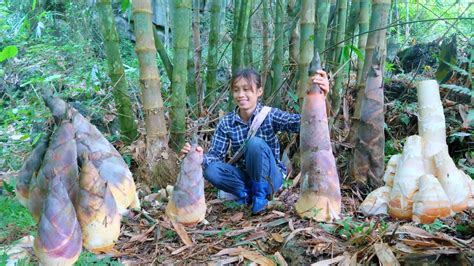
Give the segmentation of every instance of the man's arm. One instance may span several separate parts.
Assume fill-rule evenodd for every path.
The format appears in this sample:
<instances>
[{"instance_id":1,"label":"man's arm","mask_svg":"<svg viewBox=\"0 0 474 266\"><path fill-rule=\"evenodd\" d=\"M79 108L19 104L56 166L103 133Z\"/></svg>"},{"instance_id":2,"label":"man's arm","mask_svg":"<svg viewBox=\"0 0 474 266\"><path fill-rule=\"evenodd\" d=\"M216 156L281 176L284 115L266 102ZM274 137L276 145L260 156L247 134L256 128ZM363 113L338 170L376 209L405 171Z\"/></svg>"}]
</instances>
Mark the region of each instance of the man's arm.
<instances>
[{"instance_id":1,"label":"man's arm","mask_svg":"<svg viewBox=\"0 0 474 266\"><path fill-rule=\"evenodd\" d=\"M300 124L301 118L300 114L292 114L281 110L277 108L272 108L271 117L272 121L272 125L275 131L276 132L281 131L297 133L300 129Z\"/></svg>"},{"instance_id":2,"label":"man's arm","mask_svg":"<svg viewBox=\"0 0 474 266\"><path fill-rule=\"evenodd\" d=\"M227 135L227 123L223 118L219 123L212 139L211 145L207 153L204 154L203 168L206 168L210 163L220 161L224 161L227 152L229 147L230 142Z\"/></svg>"}]
</instances>

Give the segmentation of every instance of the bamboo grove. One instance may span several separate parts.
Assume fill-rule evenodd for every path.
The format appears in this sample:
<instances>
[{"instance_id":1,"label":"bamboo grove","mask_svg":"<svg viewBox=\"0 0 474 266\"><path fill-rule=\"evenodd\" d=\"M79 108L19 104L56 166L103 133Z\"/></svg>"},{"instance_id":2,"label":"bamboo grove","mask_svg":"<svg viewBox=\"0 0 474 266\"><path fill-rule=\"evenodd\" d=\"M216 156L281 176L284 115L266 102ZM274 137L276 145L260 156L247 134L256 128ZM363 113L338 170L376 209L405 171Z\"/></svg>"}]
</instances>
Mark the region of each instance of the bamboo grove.
<instances>
[{"instance_id":1,"label":"bamboo grove","mask_svg":"<svg viewBox=\"0 0 474 266\"><path fill-rule=\"evenodd\" d=\"M264 87L264 103L297 111L302 100L309 62L316 52L320 53L323 67L331 74L332 88L328 103L330 124L341 128L340 116L347 97L350 71L356 73L354 108L349 120L344 122L344 127L350 127L350 139L355 147L360 140L358 133L368 129L359 128L368 125L360 123L361 117L367 111L362 104L369 69L373 63L373 53L377 50L378 66L383 70L386 53L387 26L395 5L389 0L360 0L355 1L341 0L324 0L316 1L294 0L257 1L253 0L211 1L207 6L196 0L171 1L169 9L171 19L172 45L165 45L170 40L162 40L153 26L152 11L149 1L133 1L133 22L135 26L136 50L140 65L140 76L147 142L147 163L156 183L163 185L170 182L158 176L156 172L171 171L167 179L176 174L166 161L176 158L174 153L184 144L186 133L186 117L199 117L218 110L228 111L234 109L228 93L228 81L217 78L219 70L230 75L241 67L254 67L262 74ZM101 19L112 81L117 84L115 98L121 114L122 135L130 141L137 135L130 110L130 105L124 85L121 81L120 58L113 22L104 18L110 16L111 5L110 1L98 1L97 6ZM354 153L351 175L355 183L380 185L383 171L383 139L373 150L361 149ZM156 51L171 85L171 104L169 114L170 123L165 124L163 101L160 91L160 79L154 58ZM376 124L383 127L383 99L376 110L369 110L379 114L375 119L382 122ZM377 128L376 132L383 135L383 128ZM207 25L200 22L204 18L208 20ZM359 158L374 158L369 162Z\"/></svg>"}]
</instances>

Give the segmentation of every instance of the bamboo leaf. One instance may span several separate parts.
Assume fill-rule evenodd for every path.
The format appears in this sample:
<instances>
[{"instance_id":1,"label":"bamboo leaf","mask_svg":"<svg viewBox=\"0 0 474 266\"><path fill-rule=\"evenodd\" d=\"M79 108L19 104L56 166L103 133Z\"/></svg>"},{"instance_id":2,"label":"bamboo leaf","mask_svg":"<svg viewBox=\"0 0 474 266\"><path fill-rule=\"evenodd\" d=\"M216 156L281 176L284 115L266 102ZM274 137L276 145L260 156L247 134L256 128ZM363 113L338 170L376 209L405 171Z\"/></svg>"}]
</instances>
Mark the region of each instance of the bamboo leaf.
<instances>
[{"instance_id":1,"label":"bamboo leaf","mask_svg":"<svg viewBox=\"0 0 474 266\"><path fill-rule=\"evenodd\" d=\"M468 88L457 85L451 84L441 84L440 87L446 88L458 93L466 94L467 95L474 96L474 95L470 89Z\"/></svg>"},{"instance_id":2,"label":"bamboo leaf","mask_svg":"<svg viewBox=\"0 0 474 266\"><path fill-rule=\"evenodd\" d=\"M121 11L124 12L130 7L130 0L122 0L121 5Z\"/></svg>"},{"instance_id":3,"label":"bamboo leaf","mask_svg":"<svg viewBox=\"0 0 474 266\"><path fill-rule=\"evenodd\" d=\"M459 67L458 66L445 61L441 60L442 62L452 68L452 70L453 70L461 74L461 75L468 76L469 76L469 73L465 70Z\"/></svg>"},{"instance_id":4,"label":"bamboo leaf","mask_svg":"<svg viewBox=\"0 0 474 266\"><path fill-rule=\"evenodd\" d=\"M13 46L8 46L3 49L0 53L0 62L2 62L8 59L12 58L16 56L18 52L18 48L16 46L12 45Z\"/></svg>"}]
</instances>

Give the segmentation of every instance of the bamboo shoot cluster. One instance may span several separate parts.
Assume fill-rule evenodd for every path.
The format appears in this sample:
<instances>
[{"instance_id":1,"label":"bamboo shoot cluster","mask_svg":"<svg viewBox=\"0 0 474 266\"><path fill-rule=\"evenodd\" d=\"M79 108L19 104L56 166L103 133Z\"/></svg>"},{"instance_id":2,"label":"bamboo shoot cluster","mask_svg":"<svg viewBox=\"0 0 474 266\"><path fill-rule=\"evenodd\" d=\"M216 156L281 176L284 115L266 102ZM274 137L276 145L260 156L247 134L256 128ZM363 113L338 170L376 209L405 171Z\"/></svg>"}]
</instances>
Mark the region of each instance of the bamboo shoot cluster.
<instances>
[{"instance_id":1,"label":"bamboo shoot cluster","mask_svg":"<svg viewBox=\"0 0 474 266\"><path fill-rule=\"evenodd\" d=\"M457 168L449 155L446 142L445 119L439 93L439 88L437 82L433 80L419 82L417 88L419 107L419 119L418 130L420 135L411 136L407 138L402 154L393 155L388 163L384 176L385 186L377 189L369 194L360 207L361 212L367 215L375 215L381 213L390 214L393 218L404 219L411 219L416 222L423 223L431 223L437 218L446 217L474 206L474 181L466 174Z\"/></svg>"},{"instance_id":2,"label":"bamboo shoot cluster","mask_svg":"<svg viewBox=\"0 0 474 266\"><path fill-rule=\"evenodd\" d=\"M86 119L73 108L69 108L65 102L58 98L44 96L46 103L51 110L58 126L50 138L43 139L26 161L18 176L17 194L21 203L27 206L35 219L39 221L38 230L38 236L35 240L35 250L40 262L46 265L69 265L73 264L81 252L82 246L93 252L105 252L112 249L120 234L120 224L121 214L126 213L128 207L139 208L139 203L132 175L122 157L97 129Z\"/></svg>"},{"instance_id":3,"label":"bamboo shoot cluster","mask_svg":"<svg viewBox=\"0 0 474 266\"><path fill-rule=\"evenodd\" d=\"M203 152L196 149L197 145L193 144L190 151L184 159L182 163L180 172L169 203L166 208L166 213L169 218L184 225L191 226L198 223L204 219L206 211L206 207L204 191L204 182L202 170Z\"/></svg>"}]
</instances>

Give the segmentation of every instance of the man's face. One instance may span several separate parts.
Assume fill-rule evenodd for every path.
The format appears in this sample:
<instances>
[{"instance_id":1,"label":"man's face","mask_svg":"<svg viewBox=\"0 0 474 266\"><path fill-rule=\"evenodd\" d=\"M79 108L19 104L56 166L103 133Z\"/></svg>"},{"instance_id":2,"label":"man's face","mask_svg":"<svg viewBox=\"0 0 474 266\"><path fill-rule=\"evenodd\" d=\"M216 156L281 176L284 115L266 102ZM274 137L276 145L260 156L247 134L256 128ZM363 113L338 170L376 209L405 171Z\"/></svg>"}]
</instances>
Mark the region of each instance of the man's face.
<instances>
[{"instance_id":1,"label":"man's face","mask_svg":"<svg viewBox=\"0 0 474 266\"><path fill-rule=\"evenodd\" d=\"M235 80L232 88L232 94L237 106L242 110L251 111L253 112L255 110L258 99L263 93L262 88L257 88L255 82L253 82L244 78L240 78Z\"/></svg>"}]
</instances>

